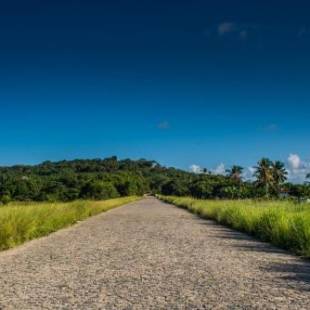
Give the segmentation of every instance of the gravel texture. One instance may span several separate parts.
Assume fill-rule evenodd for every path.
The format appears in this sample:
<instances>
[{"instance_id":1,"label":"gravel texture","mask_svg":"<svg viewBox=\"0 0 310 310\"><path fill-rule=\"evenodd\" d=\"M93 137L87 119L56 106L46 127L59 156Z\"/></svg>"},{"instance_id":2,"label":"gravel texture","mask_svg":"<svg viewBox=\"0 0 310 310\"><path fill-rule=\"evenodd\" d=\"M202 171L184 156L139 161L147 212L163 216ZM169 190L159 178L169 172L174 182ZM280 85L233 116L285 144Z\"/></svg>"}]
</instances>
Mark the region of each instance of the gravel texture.
<instances>
[{"instance_id":1,"label":"gravel texture","mask_svg":"<svg viewBox=\"0 0 310 310\"><path fill-rule=\"evenodd\" d=\"M104 213L72 227L0 254L0 309L170 309L310 309L310 262L302 260L267 244L256 241L245 235L218 225L213 222L200 219L186 211L161 202L153 198L148 198L138 202Z\"/></svg>"}]
</instances>

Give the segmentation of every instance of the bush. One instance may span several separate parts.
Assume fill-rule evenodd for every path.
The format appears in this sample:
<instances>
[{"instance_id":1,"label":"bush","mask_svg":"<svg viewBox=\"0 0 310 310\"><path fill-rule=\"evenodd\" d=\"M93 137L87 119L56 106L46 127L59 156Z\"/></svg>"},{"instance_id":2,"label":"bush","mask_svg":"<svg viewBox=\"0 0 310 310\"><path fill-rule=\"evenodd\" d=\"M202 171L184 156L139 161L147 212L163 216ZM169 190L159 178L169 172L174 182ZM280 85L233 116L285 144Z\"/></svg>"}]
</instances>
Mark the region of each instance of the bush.
<instances>
[{"instance_id":1,"label":"bush","mask_svg":"<svg viewBox=\"0 0 310 310\"><path fill-rule=\"evenodd\" d=\"M2 195L0 198L0 202L5 205L9 203L11 201L11 197L8 195Z\"/></svg>"}]
</instances>

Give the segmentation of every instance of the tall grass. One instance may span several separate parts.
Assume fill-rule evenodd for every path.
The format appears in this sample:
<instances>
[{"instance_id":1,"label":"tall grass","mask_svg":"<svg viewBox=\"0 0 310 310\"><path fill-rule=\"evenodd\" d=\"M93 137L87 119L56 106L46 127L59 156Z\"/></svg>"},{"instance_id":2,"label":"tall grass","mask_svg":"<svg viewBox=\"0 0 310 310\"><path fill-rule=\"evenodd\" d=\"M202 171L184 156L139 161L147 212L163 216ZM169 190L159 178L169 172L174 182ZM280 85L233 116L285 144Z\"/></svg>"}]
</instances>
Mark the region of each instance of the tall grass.
<instances>
[{"instance_id":1,"label":"tall grass","mask_svg":"<svg viewBox=\"0 0 310 310\"><path fill-rule=\"evenodd\" d=\"M176 197L158 196L163 200L188 210L204 218L211 219L228 226L239 231L248 233L262 240L291 251L299 255L310 258L310 204L299 204L288 201L263 201L241 200L237 201L205 200L200 200L184 197L185 198Z\"/></svg>"},{"instance_id":2,"label":"tall grass","mask_svg":"<svg viewBox=\"0 0 310 310\"><path fill-rule=\"evenodd\" d=\"M23 243L29 240L43 236L76 223L89 217L111 209L137 200L139 197L127 197L101 201L79 201L68 203L39 203L25 204L19 203L6 206L0 207L0 250L4 250Z\"/></svg>"}]
</instances>

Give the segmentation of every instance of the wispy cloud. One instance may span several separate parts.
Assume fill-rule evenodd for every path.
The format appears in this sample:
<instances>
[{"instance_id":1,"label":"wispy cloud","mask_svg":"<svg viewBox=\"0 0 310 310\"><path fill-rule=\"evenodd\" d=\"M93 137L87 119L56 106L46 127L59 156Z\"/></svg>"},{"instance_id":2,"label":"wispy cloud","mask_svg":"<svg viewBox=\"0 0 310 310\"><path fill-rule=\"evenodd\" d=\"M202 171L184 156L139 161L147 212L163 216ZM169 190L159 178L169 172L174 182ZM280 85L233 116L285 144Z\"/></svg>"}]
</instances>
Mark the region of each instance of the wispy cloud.
<instances>
[{"instance_id":1,"label":"wispy cloud","mask_svg":"<svg viewBox=\"0 0 310 310\"><path fill-rule=\"evenodd\" d=\"M170 123L167 121L164 121L160 122L157 126L157 128L164 130L169 129L170 127Z\"/></svg>"},{"instance_id":2,"label":"wispy cloud","mask_svg":"<svg viewBox=\"0 0 310 310\"><path fill-rule=\"evenodd\" d=\"M266 125L264 128L265 131L270 132L274 132L278 130L279 128L279 126L278 125L274 123L269 123L271 124Z\"/></svg>"},{"instance_id":3,"label":"wispy cloud","mask_svg":"<svg viewBox=\"0 0 310 310\"><path fill-rule=\"evenodd\" d=\"M307 27L304 26L300 28L297 33L298 38L303 38L310 35L310 28L308 27Z\"/></svg>"},{"instance_id":4,"label":"wispy cloud","mask_svg":"<svg viewBox=\"0 0 310 310\"><path fill-rule=\"evenodd\" d=\"M247 30L244 30L240 31L239 35L241 39L246 40L248 37L248 31Z\"/></svg>"},{"instance_id":5,"label":"wispy cloud","mask_svg":"<svg viewBox=\"0 0 310 310\"><path fill-rule=\"evenodd\" d=\"M217 28L217 31L220 36L222 36L228 33L232 33L232 32L236 31L236 29L237 27L235 23L229 22L222 22L224 23L220 23Z\"/></svg>"},{"instance_id":6,"label":"wispy cloud","mask_svg":"<svg viewBox=\"0 0 310 310\"><path fill-rule=\"evenodd\" d=\"M253 26L244 24L240 24L235 22L230 22L226 21L216 25L216 34L220 37L230 36L238 39L245 40L249 38L250 33L254 28Z\"/></svg>"},{"instance_id":7,"label":"wispy cloud","mask_svg":"<svg viewBox=\"0 0 310 310\"><path fill-rule=\"evenodd\" d=\"M251 41L252 43L256 43L256 47L262 48L266 44L270 44L263 38L272 36L273 40L273 43L279 40L279 44L284 36L289 40L297 40L295 41L310 40L310 26L306 25L285 25L279 24L269 25L271 24L244 23L232 20L224 20L218 23L210 25L204 32L206 36L216 38L216 37L222 40L241 41Z\"/></svg>"}]
</instances>

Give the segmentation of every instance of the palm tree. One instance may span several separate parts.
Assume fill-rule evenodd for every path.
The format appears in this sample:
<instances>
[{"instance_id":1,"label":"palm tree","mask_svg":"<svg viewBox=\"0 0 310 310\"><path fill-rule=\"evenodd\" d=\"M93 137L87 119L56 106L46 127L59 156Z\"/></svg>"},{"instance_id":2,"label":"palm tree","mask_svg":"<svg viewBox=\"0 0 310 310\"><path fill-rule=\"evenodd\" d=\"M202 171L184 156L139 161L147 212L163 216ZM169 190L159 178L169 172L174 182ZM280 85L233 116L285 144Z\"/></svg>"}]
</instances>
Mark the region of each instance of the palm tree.
<instances>
[{"instance_id":1,"label":"palm tree","mask_svg":"<svg viewBox=\"0 0 310 310\"><path fill-rule=\"evenodd\" d=\"M271 168L272 164L272 162L267 158L262 158L258 163L257 167L254 168L256 168L255 175L257 179L257 185L260 186L264 187L266 196L268 197L269 195L270 189L273 185L273 172Z\"/></svg>"},{"instance_id":2,"label":"palm tree","mask_svg":"<svg viewBox=\"0 0 310 310\"><path fill-rule=\"evenodd\" d=\"M228 176L233 180L239 182L243 179L242 178L243 167L235 165L233 165L230 170L227 170Z\"/></svg>"},{"instance_id":3,"label":"palm tree","mask_svg":"<svg viewBox=\"0 0 310 310\"><path fill-rule=\"evenodd\" d=\"M273 179L273 184L275 189L279 194L280 187L287 179L287 169L286 171L285 166L282 162L278 161L276 161L272 163L271 167Z\"/></svg>"}]
</instances>

